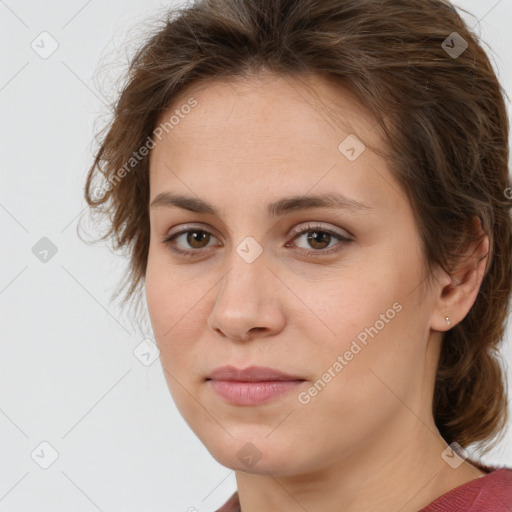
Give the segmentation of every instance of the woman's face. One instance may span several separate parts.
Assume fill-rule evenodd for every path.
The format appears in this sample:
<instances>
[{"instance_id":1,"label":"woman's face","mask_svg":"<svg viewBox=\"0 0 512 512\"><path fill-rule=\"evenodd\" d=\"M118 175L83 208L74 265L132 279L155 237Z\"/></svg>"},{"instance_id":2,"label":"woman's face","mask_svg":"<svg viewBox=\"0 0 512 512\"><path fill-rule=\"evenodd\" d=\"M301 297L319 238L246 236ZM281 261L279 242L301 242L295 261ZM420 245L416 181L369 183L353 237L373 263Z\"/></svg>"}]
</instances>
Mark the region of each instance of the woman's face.
<instances>
[{"instance_id":1,"label":"woman's face","mask_svg":"<svg viewBox=\"0 0 512 512\"><path fill-rule=\"evenodd\" d=\"M250 79L220 82L187 90L162 118L162 123L175 116L152 151L150 165L151 236L145 286L149 312L168 386L182 415L210 452L223 465L242 471L285 475L317 470L355 458L375 456L375 443L389 442L379 456L393 456L419 418L429 423L440 332L434 331L440 316L434 291L420 294L424 271L419 238L409 203L383 160L353 137L382 147L375 123L350 94L312 77L307 86L297 79L262 75ZM292 380L278 382L272 373L252 375L252 383L240 382L250 378L213 372L225 365L241 370L258 365L292 376ZM334 109L350 130L334 123L328 109ZM340 202L317 199L328 196Z\"/></svg>"}]
</instances>

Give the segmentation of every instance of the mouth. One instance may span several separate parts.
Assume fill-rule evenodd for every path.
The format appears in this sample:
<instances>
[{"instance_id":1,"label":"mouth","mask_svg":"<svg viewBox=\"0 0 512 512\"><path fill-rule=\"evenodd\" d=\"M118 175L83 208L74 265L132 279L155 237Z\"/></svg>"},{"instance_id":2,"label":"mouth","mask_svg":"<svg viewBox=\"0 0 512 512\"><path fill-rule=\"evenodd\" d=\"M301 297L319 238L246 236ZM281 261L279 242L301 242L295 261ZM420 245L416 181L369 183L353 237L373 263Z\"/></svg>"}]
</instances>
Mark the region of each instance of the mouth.
<instances>
[{"instance_id":1,"label":"mouth","mask_svg":"<svg viewBox=\"0 0 512 512\"><path fill-rule=\"evenodd\" d=\"M285 373L271 368L265 367L252 366L243 370L230 366L225 366L215 370L205 379L216 393L227 402L234 405L254 405L271 401L288 392L305 382L304 378L298 376Z\"/></svg>"}]
</instances>

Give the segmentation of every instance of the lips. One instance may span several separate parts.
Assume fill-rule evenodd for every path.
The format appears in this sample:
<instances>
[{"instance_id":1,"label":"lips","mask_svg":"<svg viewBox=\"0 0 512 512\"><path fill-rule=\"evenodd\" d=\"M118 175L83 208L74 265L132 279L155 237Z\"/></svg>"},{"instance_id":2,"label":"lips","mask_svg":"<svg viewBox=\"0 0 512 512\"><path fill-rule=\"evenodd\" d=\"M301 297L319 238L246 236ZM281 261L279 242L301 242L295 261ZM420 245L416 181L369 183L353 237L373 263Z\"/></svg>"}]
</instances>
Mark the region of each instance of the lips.
<instances>
[{"instance_id":1,"label":"lips","mask_svg":"<svg viewBox=\"0 0 512 512\"><path fill-rule=\"evenodd\" d=\"M216 394L229 404L246 406L255 405L270 401L300 386L306 380L300 377L282 372L271 368L254 366L241 370L231 366L227 366L215 369L206 380Z\"/></svg>"},{"instance_id":2,"label":"lips","mask_svg":"<svg viewBox=\"0 0 512 512\"><path fill-rule=\"evenodd\" d=\"M277 381L303 381L304 379L298 376L288 374L268 367L252 366L242 370L229 365L215 369L207 378L207 380L218 380L227 381L250 382Z\"/></svg>"}]
</instances>

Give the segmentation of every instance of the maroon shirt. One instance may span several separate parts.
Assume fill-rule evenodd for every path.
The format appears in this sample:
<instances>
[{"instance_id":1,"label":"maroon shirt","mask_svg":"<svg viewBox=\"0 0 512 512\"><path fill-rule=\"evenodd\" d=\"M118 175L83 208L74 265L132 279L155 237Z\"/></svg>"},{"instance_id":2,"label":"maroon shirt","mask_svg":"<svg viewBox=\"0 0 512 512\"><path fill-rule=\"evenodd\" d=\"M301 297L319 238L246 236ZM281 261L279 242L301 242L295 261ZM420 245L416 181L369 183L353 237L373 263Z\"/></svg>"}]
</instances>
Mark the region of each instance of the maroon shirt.
<instances>
[{"instance_id":1,"label":"maroon shirt","mask_svg":"<svg viewBox=\"0 0 512 512\"><path fill-rule=\"evenodd\" d=\"M512 468L505 467L499 468L481 465L474 462L472 463L487 474L451 490L438 498L419 512L512 512ZM241 512L237 491L229 499L217 512Z\"/></svg>"}]
</instances>

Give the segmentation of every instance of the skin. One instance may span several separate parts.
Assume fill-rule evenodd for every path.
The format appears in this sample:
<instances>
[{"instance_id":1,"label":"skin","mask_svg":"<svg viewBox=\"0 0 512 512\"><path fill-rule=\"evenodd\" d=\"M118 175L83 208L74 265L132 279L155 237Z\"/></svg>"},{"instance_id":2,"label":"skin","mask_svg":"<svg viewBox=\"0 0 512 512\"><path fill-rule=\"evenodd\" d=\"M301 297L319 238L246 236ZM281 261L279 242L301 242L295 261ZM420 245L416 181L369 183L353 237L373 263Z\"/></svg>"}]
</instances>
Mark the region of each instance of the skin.
<instances>
[{"instance_id":1,"label":"skin","mask_svg":"<svg viewBox=\"0 0 512 512\"><path fill-rule=\"evenodd\" d=\"M484 271L488 246L487 236L454 273L454 280L440 271L425 292L420 286L425 276L419 236L410 204L384 160L369 148L351 163L337 147L351 133L374 147L386 148L372 118L352 94L314 76L302 79L265 74L193 86L177 97L162 120L193 96L199 104L157 143L150 158L150 204L159 193L172 192L203 199L217 208L219 215L196 213L174 206L150 207L151 236L145 285L148 308L169 389L181 414L215 459L235 471L242 511L417 511L451 489L484 475L466 460L455 470L440 457L447 445L435 426L431 411L436 365L448 314L452 327L462 320L475 301ZM271 367L306 379L298 388L267 403L253 406L230 405L215 393L205 379L214 368L229 364L242 369L254 364ZM318 194L336 192L370 205L371 209L352 211L322 207L292 212L277 218L267 215L266 204L289 195ZM403 308L306 404L299 403L298 393L306 391L350 348L352 341L397 303ZM207 231L211 237L195 243L184 235L174 241L176 247L194 252L193 258L176 254L161 240L185 228ZM310 245L306 233L296 235L291 230L304 231L314 222L351 240L347 244L334 237ZM250 235L264 250L251 264L238 255L236 247ZM248 441L260 460L250 467L236 455ZM333 123L332 108L345 123ZM320 253L334 247L340 249L326 256Z\"/></svg>"}]
</instances>

